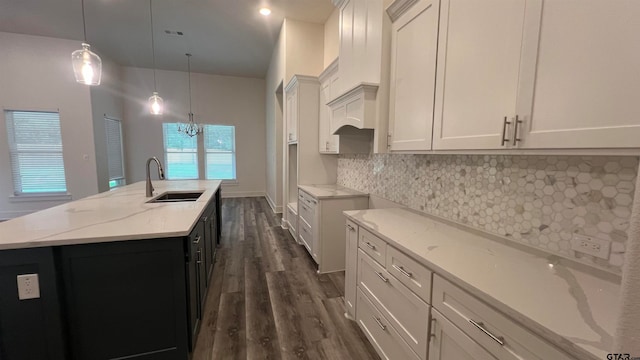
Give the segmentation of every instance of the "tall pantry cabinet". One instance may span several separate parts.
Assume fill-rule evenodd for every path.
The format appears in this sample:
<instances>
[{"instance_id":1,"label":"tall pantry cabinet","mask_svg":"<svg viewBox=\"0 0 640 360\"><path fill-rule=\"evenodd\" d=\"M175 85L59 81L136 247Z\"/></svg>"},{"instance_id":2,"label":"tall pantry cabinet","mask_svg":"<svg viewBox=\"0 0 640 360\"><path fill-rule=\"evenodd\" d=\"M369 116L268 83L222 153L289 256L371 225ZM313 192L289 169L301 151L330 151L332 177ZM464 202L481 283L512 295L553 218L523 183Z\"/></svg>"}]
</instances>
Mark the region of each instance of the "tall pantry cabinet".
<instances>
[{"instance_id":1,"label":"tall pantry cabinet","mask_svg":"<svg viewBox=\"0 0 640 360\"><path fill-rule=\"evenodd\" d=\"M317 77L298 75L294 75L285 88L285 119L287 139L284 166L284 189L283 193L286 210L283 215L283 226L288 228L294 238L298 241L298 185L325 184L334 184L337 180L337 157L333 155L327 155L319 153L319 114L320 84Z\"/></svg>"}]
</instances>

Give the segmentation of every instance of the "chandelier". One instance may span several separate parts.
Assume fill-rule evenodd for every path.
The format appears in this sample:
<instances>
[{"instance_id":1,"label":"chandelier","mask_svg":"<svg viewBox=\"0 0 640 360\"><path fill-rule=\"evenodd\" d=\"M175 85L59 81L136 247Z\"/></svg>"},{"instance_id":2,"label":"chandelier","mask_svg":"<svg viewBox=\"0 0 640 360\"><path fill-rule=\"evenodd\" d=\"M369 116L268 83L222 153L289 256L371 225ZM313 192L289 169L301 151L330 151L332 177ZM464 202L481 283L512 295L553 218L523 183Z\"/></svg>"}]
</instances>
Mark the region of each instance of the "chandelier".
<instances>
[{"instance_id":1,"label":"chandelier","mask_svg":"<svg viewBox=\"0 0 640 360\"><path fill-rule=\"evenodd\" d=\"M196 136L202 133L203 129L201 125L195 123L194 119L194 115L192 111L191 81L190 80L190 57L193 55L187 52L186 57L187 55L188 69L189 107L188 120L187 124L180 123L178 126L178 132L186 135L190 137Z\"/></svg>"}]
</instances>

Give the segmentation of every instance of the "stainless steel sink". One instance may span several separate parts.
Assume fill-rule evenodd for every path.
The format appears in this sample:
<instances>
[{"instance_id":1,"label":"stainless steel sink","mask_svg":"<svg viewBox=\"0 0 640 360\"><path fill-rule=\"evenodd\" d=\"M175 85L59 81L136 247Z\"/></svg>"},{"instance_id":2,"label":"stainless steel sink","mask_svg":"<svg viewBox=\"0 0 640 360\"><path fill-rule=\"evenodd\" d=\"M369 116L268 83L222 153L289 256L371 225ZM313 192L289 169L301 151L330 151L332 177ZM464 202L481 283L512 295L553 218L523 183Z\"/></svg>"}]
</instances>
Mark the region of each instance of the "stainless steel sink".
<instances>
[{"instance_id":1,"label":"stainless steel sink","mask_svg":"<svg viewBox=\"0 0 640 360\"><path fill-rule=\"evenodd\" d=\"M197 200L201 196L204 191L176 191L172 192L166 192L147 202L150 203L157 203L180 202L193 202Z\"/></svg>"}]
</instances>

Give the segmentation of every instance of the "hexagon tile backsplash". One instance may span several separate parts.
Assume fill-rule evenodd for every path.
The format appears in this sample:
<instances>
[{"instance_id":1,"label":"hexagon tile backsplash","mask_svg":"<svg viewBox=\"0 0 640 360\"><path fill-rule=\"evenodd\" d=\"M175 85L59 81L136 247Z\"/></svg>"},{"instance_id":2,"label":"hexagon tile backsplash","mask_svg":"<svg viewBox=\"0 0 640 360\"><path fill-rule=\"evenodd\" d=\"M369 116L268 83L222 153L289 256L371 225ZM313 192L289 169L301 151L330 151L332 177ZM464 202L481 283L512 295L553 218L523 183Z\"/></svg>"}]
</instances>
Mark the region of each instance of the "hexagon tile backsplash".
<instances>
[{"instance_id":1,"label":"hexagon tile backsplash","mask_svg":"<svg viewBox=\"0 0 640 360\"><path fill-rule=\"evenodd\" d=\"M583 261L599 267L619 272L623 262L633 196L638 168L638 157L626 156L535 156L475 155L403 155L377 154L373 155L340 155L338 162L338 184L382 197L420 211L445 218L558 254ZM574 232L612 241L609 261L587 255L573 254L570 241Z\"/></svg>"}]
</instances>

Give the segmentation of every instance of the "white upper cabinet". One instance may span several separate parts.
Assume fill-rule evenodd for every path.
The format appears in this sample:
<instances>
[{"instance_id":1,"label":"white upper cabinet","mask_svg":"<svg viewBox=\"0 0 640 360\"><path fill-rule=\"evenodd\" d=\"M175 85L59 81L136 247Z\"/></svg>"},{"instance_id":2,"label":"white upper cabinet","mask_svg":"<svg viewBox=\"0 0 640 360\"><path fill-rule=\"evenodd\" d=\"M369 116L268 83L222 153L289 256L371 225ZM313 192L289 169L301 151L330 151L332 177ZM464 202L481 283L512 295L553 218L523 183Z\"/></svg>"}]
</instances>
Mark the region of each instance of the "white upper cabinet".
<instances>
[{"instance_id":1,"label":"white upper cabinet","mask_svg":"<svg viewBox=\"0 0 640 360\"><path fill-rule=\"evenodd\" d=\"M543 8L539 42L537 70L533 107L522 109L522 114L532 114L530 118L525 117L518 137L522 140L518 145L522 148L599 148L640 147L640 42L638 37L640 33L640 0L586 0L576 1L546 0Z\"/></svg>"},{"instance_id":2,"label":"white upper cabinet","mask_svg":"<svg viewBox=\"0 0 640 360\"><path fill-rule=\"evenodd\" d=\"M513 145L502 138L510 140L513 127L506 123L518 114L517 109L531 108L535 73L535 64L542 0L441 0L434 120L433 149L498 149ZM573 2L575 7L580 4Z\"/></svg>"},{"instance_id":3,"label":"white upper cabinet","mask_svg":"<svg viewBox=\"0 0 640 360\"><path fill-rule=\"evenodd\" d=\"M285 111L287 130L287 139L288 143L293 143L297 142L298 138L298 119L299 115L298 100L298 89L295 85L286 89L286 106Z\"/></svg>"},{"instance_id":4,"label":"white upper cabinet","mask_svg":"<svg viewBox=\"0 0 640 360\"><path fill-rule=\"evenodd\" d=\"M319 133L319 152L326 154L339 154L339 136L331 134L330 117L330 108L326 104L336 95L339 77L338 68L338 59L336 59L327 67L319 77L321 89L320 90L320 96Z\"/></svg>"},{"instance_id":5,"label":"white upper cabinet","mask_svg":"<svg viewBox=\"0 0 640 360\"><path fill-rule=\"evenodd\" d=\"M381 75L383 14L382 0L333 0L340 9L339 29L340 43L339 53L340 87L335 95L339 95L346 92L363 83L379 84Z\"/></svg>"},{"instance_id":6,"label":"white upper cabinet","mask_svg":"<svg viewBox=\"0 0 640 360\"><path fill-rule=\"evenodd\" d=\"M393 22L391 44L391 71L389 129L390 151L416 151L431 150L432 144L432 136L438 33L438 23L440 7L440 0L420 0L408 9L406 8L413 0L396 0L387 10Z\"/></svg>"}]
</instances>

